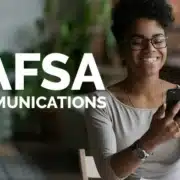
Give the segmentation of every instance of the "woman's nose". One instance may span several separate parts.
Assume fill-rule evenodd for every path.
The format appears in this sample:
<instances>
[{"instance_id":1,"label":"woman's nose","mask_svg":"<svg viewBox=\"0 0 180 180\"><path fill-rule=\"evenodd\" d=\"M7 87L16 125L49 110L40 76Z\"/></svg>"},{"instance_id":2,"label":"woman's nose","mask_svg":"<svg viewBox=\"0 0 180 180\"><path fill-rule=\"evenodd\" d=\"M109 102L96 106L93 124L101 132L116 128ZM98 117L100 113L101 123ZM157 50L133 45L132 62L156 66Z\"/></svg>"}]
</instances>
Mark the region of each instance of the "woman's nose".
<instances>
[{"instance_id":1,"label":"woman's nose","mask_svg":"<svg viewBox=\"0 0 180 180\"><path fill-rule=\"evenodd\" d=\"M144 50L148 51L149 52L156 51L156 49L153 45L151 41L149 40L146 44Z\"/></svg>"}]
</instances>

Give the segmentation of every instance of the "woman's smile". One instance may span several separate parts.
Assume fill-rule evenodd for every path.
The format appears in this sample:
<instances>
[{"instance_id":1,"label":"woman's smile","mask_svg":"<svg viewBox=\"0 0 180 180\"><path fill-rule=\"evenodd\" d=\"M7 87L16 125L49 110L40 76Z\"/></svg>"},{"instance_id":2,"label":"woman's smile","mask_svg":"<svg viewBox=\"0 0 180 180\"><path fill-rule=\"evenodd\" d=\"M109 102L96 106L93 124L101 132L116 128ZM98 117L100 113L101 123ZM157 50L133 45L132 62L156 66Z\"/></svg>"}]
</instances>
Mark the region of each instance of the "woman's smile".
<instances>
[{"instance_id":1,"label":"woman's smile","mask_svg":"<svg viewBox=\"0 0 180 180\"><path fill-rule=\"evenodd\" d=\"M158 58L156 57L150 57L148 58L142 58L141 60L145 63L150 64L154 63L158 61Z\"/></svg>"}]
</instances>

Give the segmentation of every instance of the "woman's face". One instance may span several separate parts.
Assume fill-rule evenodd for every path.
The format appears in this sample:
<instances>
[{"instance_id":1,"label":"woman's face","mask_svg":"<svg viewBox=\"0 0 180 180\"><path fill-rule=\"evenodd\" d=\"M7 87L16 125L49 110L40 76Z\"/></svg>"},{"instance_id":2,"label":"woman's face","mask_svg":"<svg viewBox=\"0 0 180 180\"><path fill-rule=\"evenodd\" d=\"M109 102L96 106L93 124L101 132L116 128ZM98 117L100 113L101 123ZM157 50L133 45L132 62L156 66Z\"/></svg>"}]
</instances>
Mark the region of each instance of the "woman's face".
<instances>
[{"instance_id":1,"label":"woman's face","mask_svg":"<svg viewBox=\"0 0 180 180\"><path fill-rule=\"evenodd\" d=\"M124 55L125 55L126 63L128 69L131 73L135 73L136 75L149 76L157 75L162 67L165 63L167 56L166 38L164 30L155 20L142 19L138 19L135 23L132 28L132 30L129 37L127 41L128 42L126 48Z\"/></svg>"}]
</instances>

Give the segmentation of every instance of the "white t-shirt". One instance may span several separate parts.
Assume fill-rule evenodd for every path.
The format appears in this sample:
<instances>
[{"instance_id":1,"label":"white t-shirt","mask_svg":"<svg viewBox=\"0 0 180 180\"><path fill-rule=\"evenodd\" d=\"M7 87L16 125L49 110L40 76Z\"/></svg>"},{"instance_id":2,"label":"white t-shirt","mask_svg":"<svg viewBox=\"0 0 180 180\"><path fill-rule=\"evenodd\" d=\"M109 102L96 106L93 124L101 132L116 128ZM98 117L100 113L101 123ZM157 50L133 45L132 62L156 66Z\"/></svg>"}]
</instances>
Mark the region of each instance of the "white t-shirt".
<instances>
[{"instance_id":1,"label":"white t-shirt","mask_svg":"<svg viewBox=\"0 0 180 180\"><path fill-rule=\"evenodd\" d=\"M110 166L109 161L112 155L123 150L127 148L144 135L149 128L153 115L157 109L145 109L135 108L127 105L118 100L114 95L107 90L103 91L98 91L94 92L89 95L90 97L95 96L106 96L106 108L102 109L87 108L85 111L86 122L90 149L93 156L98 170L103 180L115 180L126 179L124 178L118 178L113 171ZM129 180L147 180L151 179L156 180L175 180L180 178L180 139L174 139L160 145L153 151L153 155L149 156L139 167L136 172L127 178Z\"/></svg>"}]
</instances>

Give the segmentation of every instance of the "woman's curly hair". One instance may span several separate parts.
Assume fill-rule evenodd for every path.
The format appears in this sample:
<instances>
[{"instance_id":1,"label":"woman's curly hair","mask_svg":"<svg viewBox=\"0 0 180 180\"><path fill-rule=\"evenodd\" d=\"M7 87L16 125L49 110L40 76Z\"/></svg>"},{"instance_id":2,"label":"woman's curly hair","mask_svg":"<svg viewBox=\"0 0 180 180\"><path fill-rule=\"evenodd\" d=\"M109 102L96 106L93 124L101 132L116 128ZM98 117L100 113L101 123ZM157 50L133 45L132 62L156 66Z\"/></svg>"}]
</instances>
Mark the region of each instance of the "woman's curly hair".
<instances>
[{"instance_id":1,"label":"woman's curly hair","mask_svg":"<svg viewBox=\"0 0 180 180\"><path fill-rule=\"evenodd\" d=\"M119 1L116 5L112 11L112 32L115 38L118 43L123 39L126 33L130 29L132 25L137 19L141 18L145 18L153 20L156 20L164 29L172 25L174 18L172 6L166 1L168 0L119 0Z\"/></svg>"}]
</instances>

